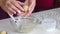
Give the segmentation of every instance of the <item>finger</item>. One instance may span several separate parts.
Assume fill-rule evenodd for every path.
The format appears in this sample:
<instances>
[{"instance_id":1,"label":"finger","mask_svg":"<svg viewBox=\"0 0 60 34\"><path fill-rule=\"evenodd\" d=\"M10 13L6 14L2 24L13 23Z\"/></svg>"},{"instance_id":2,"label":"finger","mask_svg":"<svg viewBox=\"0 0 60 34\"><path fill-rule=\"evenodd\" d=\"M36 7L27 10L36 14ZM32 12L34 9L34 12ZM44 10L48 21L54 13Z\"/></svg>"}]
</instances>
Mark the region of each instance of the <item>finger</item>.
<instances>
[{"instance_id":1,"label":"finger","mask_svg":"<svg viewBox=\"0 0 60 34\"><path fill-rule=\"evenodd\" d=\"M31 15L31 11L30 13L26 13L25 16L25 18Z\"/></svg>"},{"instance_id":2,"label":"finger","mask_svg":"<svg viewBox=\"0 0 60 34\"><path fill-rule=\"evenodd\" d=\"M18 2L14 1L10 3L12 3L15 7L16 6L19 10L24 11L24 10L21 5L18 4Z\"/></svg>"},{"instance_id":3,"label":"finger","mask_svg":"<svg viewBox=\"0 0 60 34\"><path fill-rule=\"evenodd\" d=\"M11 14L12 16L13 13L9 11L8 6L6 6L2 8L5 12Z\"/></svg>"},{"instance_id":4,"label":"finger","mask_svg":"<svg viewBox=\"0 0 60 34\"><path fill-rule=\"evenodd\" d=\"M17 1L18 4L23 5L24 5L24 3L19 1Z\"/></svg>"},{"instance_id":5,"label":"finger","mask_svg":"<svg viewBox=\"0 0 60 34\"><path fill-rule=\"evenodd\" d=\"M9 11L14 14L16 14L15 10L14 10L10 7L9 6L8 11Z\"/></svg>"},{"instance_id":6,"label":"finger","mask_svg":"<svg viewBox=\"0 0 60 34\"><path fill-rule=\"evenodd\" d=\"M20 13L20 10L17 8L11 3L9 3L8 6L10 7L18 13Z\"/></svg>"},{"instance_id":7,"label":"finger","mask_svg":"<svg viewBox=\"0 0 60 34\"><path fill-rule=\"evenodd\" d=\"M25 16L25 13L19 13L21 14L16 14L19 16Z\"/></svg>"},{"instance_id":8,"label":"finger","mask_svg":"<svg viewBox=\"0 0 60 34\"><path fill-rule=\"evenodd\" d=\"M10 11L9 10L5 10L7 13L12 15L14 14Z\"/></svg>"},{"instance_id":9,"label":"finger","mask_svg":"<svg viewBox=\"0 0 60 34\"><path fill-rule=\"evenodd\" d=\"M8 10L3 10L5 11L9 14L13 15L13 13Z\"/></svg>"}]
</instances>

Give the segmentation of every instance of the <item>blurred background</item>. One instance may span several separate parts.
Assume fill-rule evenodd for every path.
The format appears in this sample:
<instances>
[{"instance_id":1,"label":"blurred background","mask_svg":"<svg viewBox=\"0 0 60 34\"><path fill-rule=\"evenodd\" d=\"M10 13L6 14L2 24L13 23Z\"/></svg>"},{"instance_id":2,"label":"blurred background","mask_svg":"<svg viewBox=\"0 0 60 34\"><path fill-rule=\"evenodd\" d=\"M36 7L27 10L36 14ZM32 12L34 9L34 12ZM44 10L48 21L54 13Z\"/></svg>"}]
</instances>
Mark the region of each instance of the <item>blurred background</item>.
<instances>
[{"instance_id":1,"label":"blurred background","mask_svg":"<svg viewBox=\"0 0 60 34\"><path fill-rule=\"evenodd\" d=\"M36 6L34 12L43 11L43 10L47 10L60 7L60 0L36 0Z\"/></svg>"}]
</instances>

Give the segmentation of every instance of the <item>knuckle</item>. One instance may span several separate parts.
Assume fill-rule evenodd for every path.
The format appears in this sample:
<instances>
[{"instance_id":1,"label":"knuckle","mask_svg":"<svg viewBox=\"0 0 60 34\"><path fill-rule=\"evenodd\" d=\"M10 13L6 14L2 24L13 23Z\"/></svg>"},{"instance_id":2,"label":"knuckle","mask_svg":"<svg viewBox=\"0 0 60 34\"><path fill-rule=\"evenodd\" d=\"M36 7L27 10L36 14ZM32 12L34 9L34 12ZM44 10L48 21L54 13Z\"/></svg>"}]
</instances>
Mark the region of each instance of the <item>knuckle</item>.
<instances>
[{"instance_id":1,"label":"knuckle","mask_svg":"<svg viewBox=\"0 0 60 34\"><path fill-rule=\"evenodd\" d=\"M11 2L6 2L6 6L11 6L10 3Z\"/></svg>"}]
</instances>

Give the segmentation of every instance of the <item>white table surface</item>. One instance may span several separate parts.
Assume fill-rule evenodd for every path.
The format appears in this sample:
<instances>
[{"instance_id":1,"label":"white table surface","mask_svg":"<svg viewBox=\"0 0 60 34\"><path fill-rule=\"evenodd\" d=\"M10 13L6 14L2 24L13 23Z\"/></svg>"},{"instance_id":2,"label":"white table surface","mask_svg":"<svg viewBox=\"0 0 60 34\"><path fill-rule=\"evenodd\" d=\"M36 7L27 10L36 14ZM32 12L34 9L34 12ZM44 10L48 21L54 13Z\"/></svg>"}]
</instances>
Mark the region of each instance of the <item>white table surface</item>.
<instances>
[{"instance_id":1,"label":"white table surface","mask_svg":"<svg viewBox=\"0 0 60 34\"><path fill-rule=\"evenodd\" d=\"M31 16L37 17L38 15L38 19L40 17L47 18L51 18L58 19L57 22L59 19L58 18L60 17L60 8L56 8L54 9L46 10L41 12L33 13ZM10 22L10 19L2 19L4 20L0 20L0 30L5 30L10 32L14 32L15 31ZM46 32L42 31L42 27L41 29L40 24L36 26L38 27L35 28L35 30L33 30L34 32L27 33L30 34L60 34L60 30L58 29L57 29L53 32Z\"/></svg>"}]
</instances>

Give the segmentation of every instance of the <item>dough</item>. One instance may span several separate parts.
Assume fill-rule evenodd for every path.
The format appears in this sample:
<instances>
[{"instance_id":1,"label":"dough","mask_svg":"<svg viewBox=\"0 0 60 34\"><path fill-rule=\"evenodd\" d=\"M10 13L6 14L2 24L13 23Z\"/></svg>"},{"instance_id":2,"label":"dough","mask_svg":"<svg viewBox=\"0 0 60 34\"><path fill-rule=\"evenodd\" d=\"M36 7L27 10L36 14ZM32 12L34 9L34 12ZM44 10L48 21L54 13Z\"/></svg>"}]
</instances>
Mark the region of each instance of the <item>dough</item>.
<instances>
[{"instance_id":1,"label":"dough","mask_svg":"<svg viewBox=\"0 0 60 34\"><path fill-rule=\"evenodd\" d=\"M27 12L28 8L28 6L26 5L23 6L25 12Z\"/></svg>"},{"instance_id":2,"label":"dough","mask_svg":"<svg viewBox=\"0 0 60 34\"><path fill-rule=\"evenodd\" d=\"M0 34L7 34L7 32L5 31L1 31Z\"/></svg>"}]
</instances>

